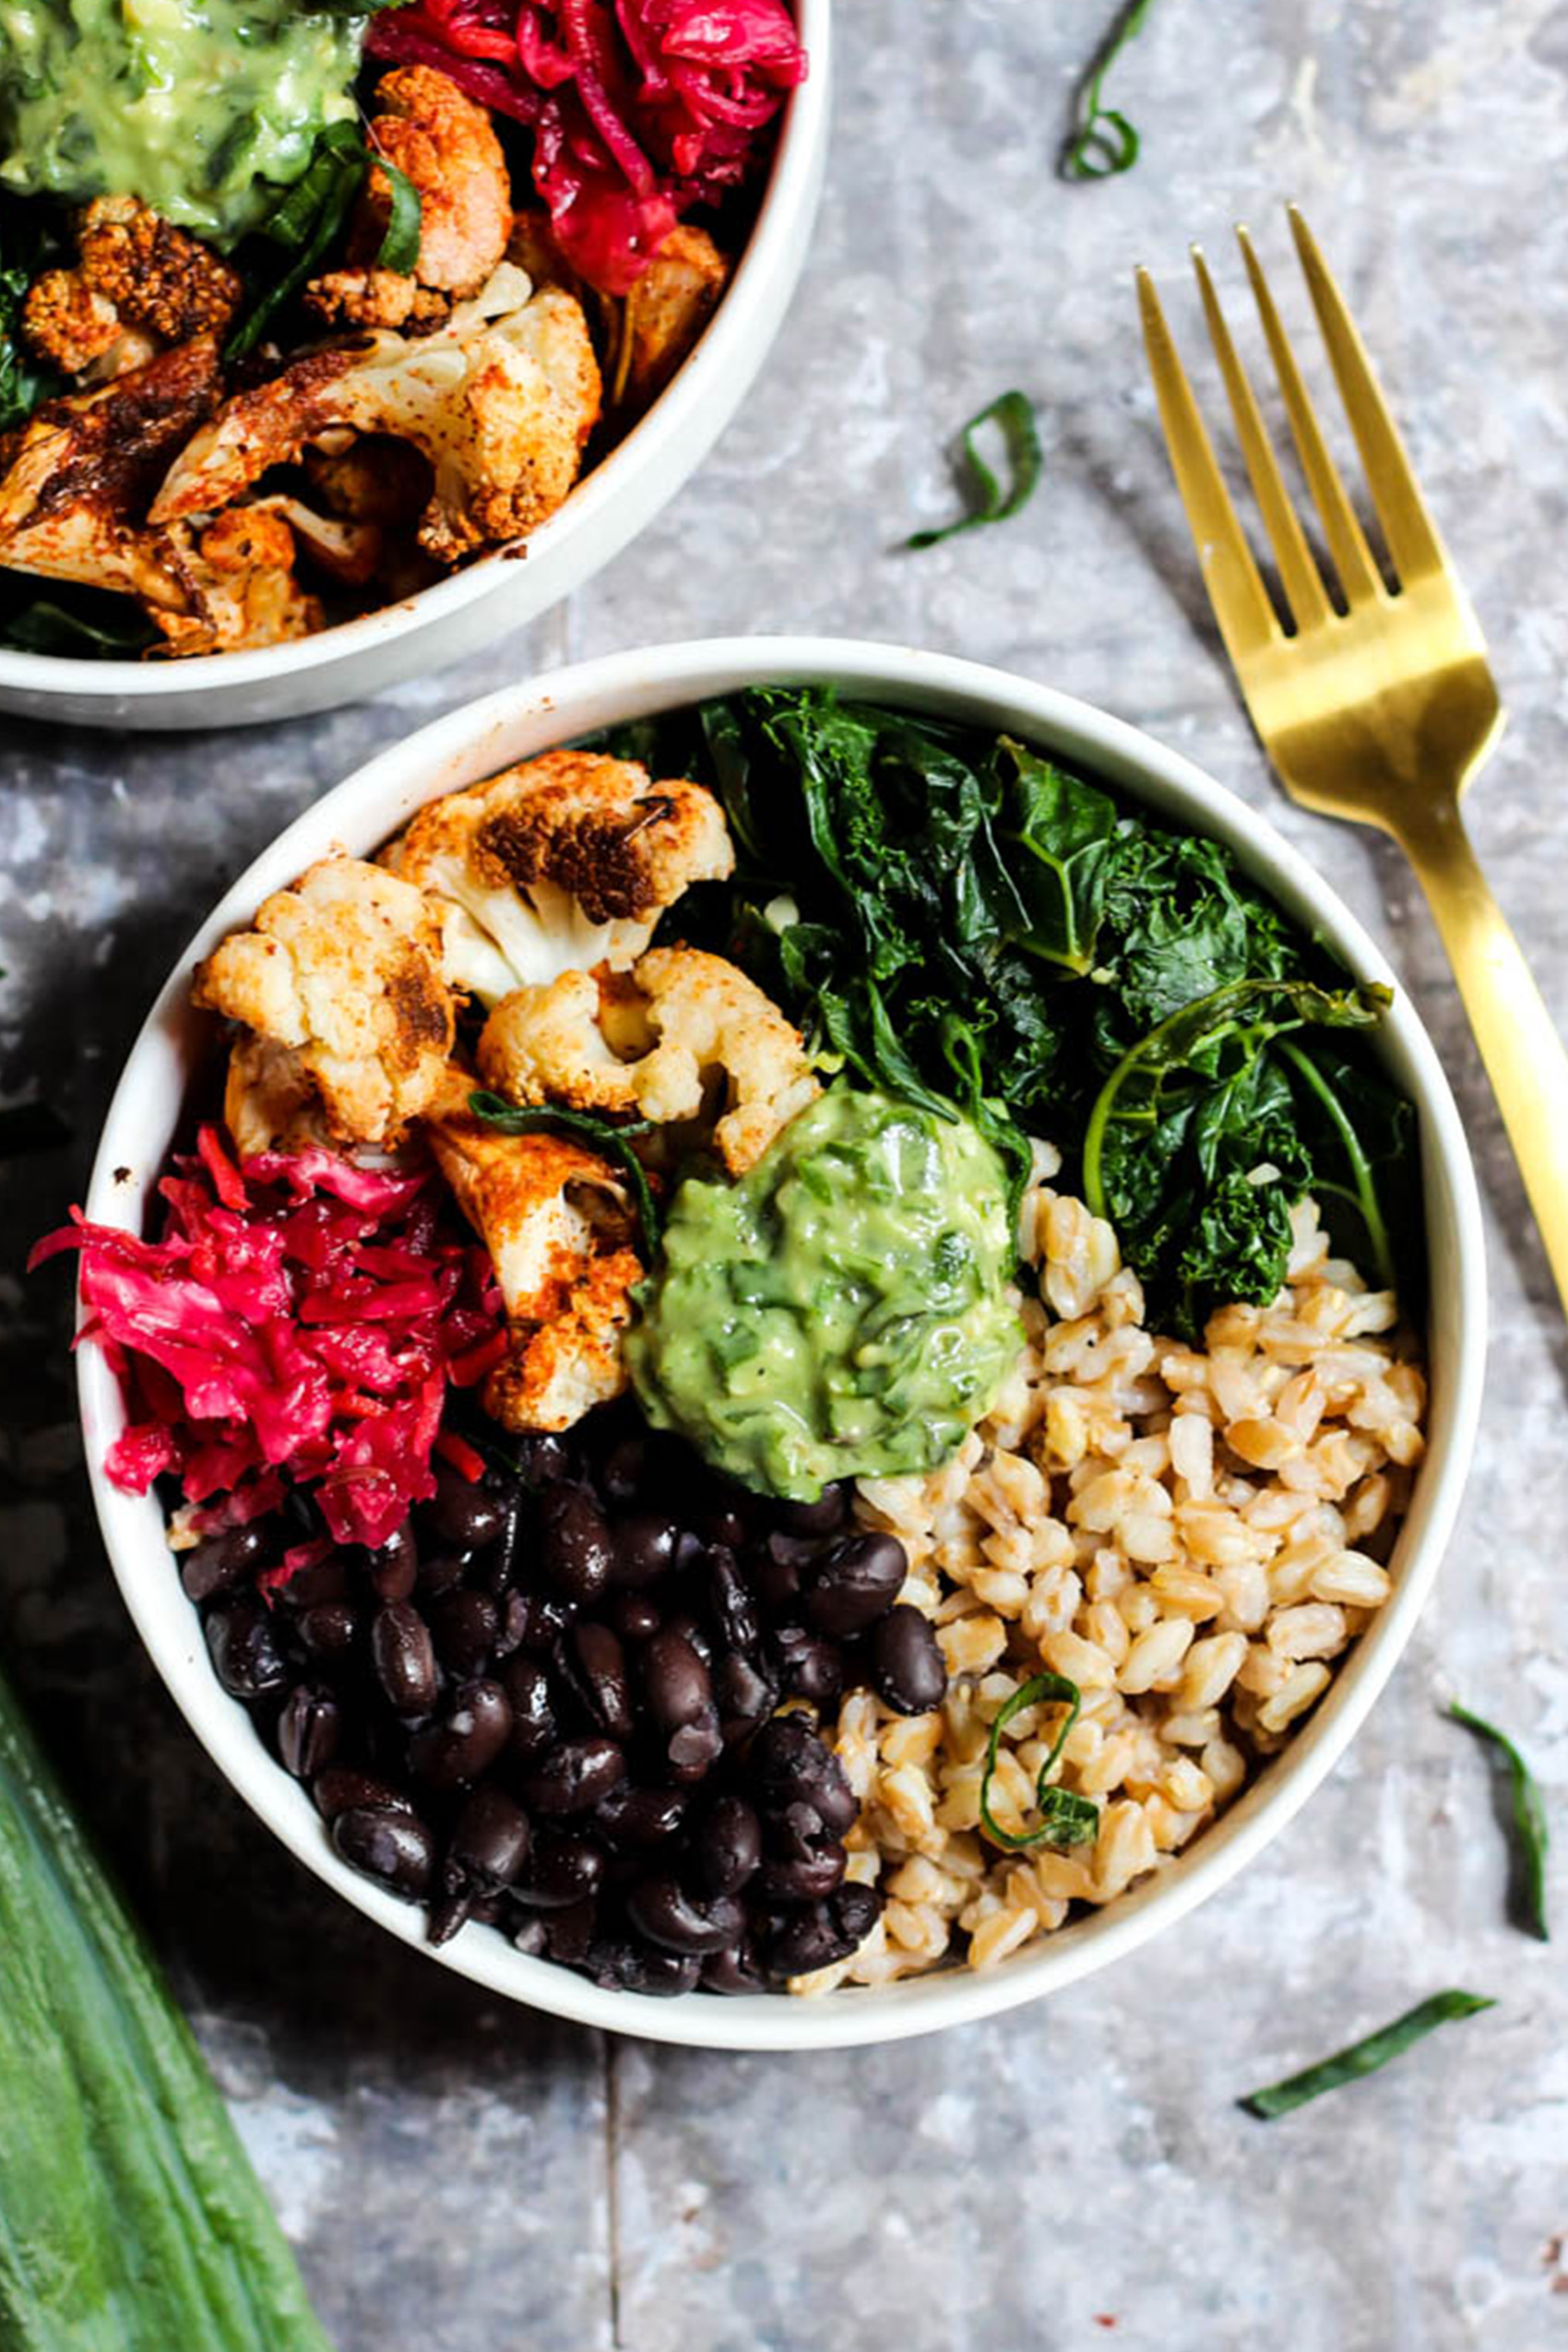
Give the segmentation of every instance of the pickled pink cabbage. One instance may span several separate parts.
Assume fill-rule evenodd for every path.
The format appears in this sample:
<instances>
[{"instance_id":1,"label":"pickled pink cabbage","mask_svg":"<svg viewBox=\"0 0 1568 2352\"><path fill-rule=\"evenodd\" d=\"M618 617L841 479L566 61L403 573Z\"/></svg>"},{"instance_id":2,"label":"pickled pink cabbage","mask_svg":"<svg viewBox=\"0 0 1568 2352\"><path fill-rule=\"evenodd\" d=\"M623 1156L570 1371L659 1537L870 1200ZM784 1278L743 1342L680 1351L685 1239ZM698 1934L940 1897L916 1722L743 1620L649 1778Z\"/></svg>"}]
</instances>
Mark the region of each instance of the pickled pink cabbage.
<instances>
[{"instance_id":1,"label":"pickled pink cabbage","mask_svg":"<svg viewBox=\"0 0 1568 2352\"><path fill-rule=\"evenodd\" d=\"M97 1340L125 1381L137 1416L111 1449L105 1467L113 1483L133 1493L172 1473L204 1526L233 1524L278 1508L291 1485L308 1488L334 1540L379 1545L435 1487L431 1464L448 1384L470 1385L506 1347L501 1302L486 1252L446 1232L435 1176L364 1170L325 1151L259 1155L237 1166L209 1126L159 1186L167 1212L155 1242L80 1217L37 1245L30 1264L77 1248L87 1318L79 1338Z\"/></svg>"}]
</instances>

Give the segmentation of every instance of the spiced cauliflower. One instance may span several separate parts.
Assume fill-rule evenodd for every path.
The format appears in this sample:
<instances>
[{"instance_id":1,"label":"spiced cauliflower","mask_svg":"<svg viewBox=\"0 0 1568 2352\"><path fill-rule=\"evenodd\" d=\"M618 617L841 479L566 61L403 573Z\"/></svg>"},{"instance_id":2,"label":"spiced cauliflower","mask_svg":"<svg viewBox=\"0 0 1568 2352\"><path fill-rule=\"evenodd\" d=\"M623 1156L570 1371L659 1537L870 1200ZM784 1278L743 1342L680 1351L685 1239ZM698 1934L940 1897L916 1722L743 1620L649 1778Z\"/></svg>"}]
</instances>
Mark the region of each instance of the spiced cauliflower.
<instances>
[{"instance_id":1,"label":"spiced cauliflower","mask_svg":"<svg viewBox=\"0 0 1568 2352\"><path fill-rule=\"evenodd\" d=\"M639 764L588 752L564 750L544 754L430 804L381 856L391 870L445 902L447 978L490 1006L520 986L546 983L563 972L600 964L623 970L647 947L659 915L695 882L727 877L733 870L733 852L719 804L703 787L683 779L653 780Z\"/></svg>"},{"instance_id":2,"label":"spiced cauliflower","mask_svg":"<svg viewBox=\"0 0 1568 2352\"><path fill-rule=\"evenodd\" d=\"M416 533L425 552L448 564L479 548L528 533L557 509L572 486L600 407L600 373L581 307L556 289L531 295L524 274L503 263L477 300L457 306L446 325L422 338L376 331L350 346L310 351L266 382L232 398L179 454L153 501L148 519L157 526L230 505L273 466L298 461L307 447L350 434L385 434L413 445L432 468L433 486Z\"/></svg>"},{"instance_id":3,"label":"spiced cauliflower","mask_svg":"<svg viewBox=\"0 0 1568 2352\"><path fill-rule=\"evenodd\" d=\"M322 861L262 904L252 930L230 934L196 971L192 1001L244 1024L255 1037L292 1056L292 1067L317 1097L327 1131L335 1143L392 1144L434 1100L444 1082L454 1039L454 1000L442 977L439 921L419 892L376 866L339 855ZM273 1087L283 1085L291 1069L274 1061L267 1073Z\"/></svg>"},{"instance_id":4,"label":"spiced cauliflower","mask_svg":"<svg viewBox=\"0 0 1568 2352\"><path fill-rule=\"evenodd\" d=\"M659 1124L712 1120L711 1144L731 1176L746 1172L782 1129L820 1091L801 1038L778 1007L741 971L720 957L683 946L645 953L627 980L567 971L547 985L517 990L492 1011L478 1045L481 1072L492 1087L521 1104L553 1102L612 1114L636 1111Z\"/></svg>"},{"instance_id":5,"label":"spiced cauliflower","mask_svg":"<svg viewBox=\"0 0 1568 2352\"><path fill-rule=\"evenodd\" d=\"M631 1289L644 1270L630 1241L633 1220L624 1185L607 1162L575 1142L548 1133L508 1137L469 1113L465 1105L472 1081L454 1068L425 1132L443 1173L492 1257L509 1321L509 1352L488 1376L482 1402L492 1417L512 1431L565 1430L595 1406L619 1396L627 1384L621 1338L632 1314Z\"/></svg>"},{"instance_id":6,"label":"spiced cauliflower","mask_svg":"<svg viewBox=\"0 0 1568 2352\"><path fill-rule=\"evenodd\" d=\"M22 312L22 331L34 349L67 374L115 375L142 363L160 348L184 344L199 336L221 337L239 305L242 283L234 271L205 244L131 196L98 196L85 207L77 226L78 260L74 267L46 270L30 287Z\"/></svg>"}]
</instances>

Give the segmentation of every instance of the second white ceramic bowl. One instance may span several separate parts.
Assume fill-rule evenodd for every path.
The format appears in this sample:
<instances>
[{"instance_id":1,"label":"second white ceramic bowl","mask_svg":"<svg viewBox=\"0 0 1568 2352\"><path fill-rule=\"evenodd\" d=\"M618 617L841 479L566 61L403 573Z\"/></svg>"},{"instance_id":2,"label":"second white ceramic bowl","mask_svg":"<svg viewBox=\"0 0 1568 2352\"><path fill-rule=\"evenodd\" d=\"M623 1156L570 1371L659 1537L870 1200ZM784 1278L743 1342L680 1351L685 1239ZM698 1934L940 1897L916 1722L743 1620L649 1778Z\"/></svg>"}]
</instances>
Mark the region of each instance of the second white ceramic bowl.
<instances>
[{"instance_id":1,"label":"second white ceramic bowl","mask_svg":"<svg viewBox=\"0 0 1568 2352\"><path fill-rule=\"evenodd\" d=\"M1221 839L1294 918L1326 939L1360 980L1393 982L1389 967L1347 909L1273 828L1188 762L1123 721L1022 678L951 659L832 639L737 639L615 655L506 691L446 718L385 753L313 806L234 884L183 954L130 1056L106 1123L86 1206L89 1218L141 1230L196 1066L211 1047L211 1027L188 1009L190 968L272 892L335 846L367 855L428 800L593 730L756 683L816 682L1022 737L1106 780L1169 823ZM659 2000L597 1987L559 1966L521 1955L493 1930L471 1924L432 1956L498 1992L585 2024L669 2041L733 2049L801 2049L888 2040L987 2015L1055 1990L1136 1949L1223 1885L1283 1827L1335 1764L1391 1673L1431 1588L1454 1520L1475 1435L1486 1337L1483 1243L1474 1177L1455 1105L1430 1041L1408 1001L1397 992L1381 1034L1388 1072L1420 1111L1431 1282L1428 1339L1431 1397L1428 1451L1394 1555L1395 1592L1345 1663L1319 1710L1219 1822L1140 1889L980 1974L957 1970L805 2002L782 1996ZM111 1488L100 1466L125 1420L123 1396L100 1351L89 1344L78 1355L83 1438L112 1566L147 1648L188 1721L233 1787L310 1870L405 1942L425 1948L423 1918L339 1862L305 1790L267 1753L243 1708L223 1693L208 1662L198 1619L174 1575L159 1503Z\"/></svg>"},{"instance_id":2,"label":"second white ceramic bowl","mask_svg":"<svg viewBox=\"0 0 1568 2352\"><path fill-rule=\"evenodd\" d=\"M409 598L312 636L270 647L171 661L76 659L0 648L0 710L34 719L132 731L207 729L290 718L369 696L398 681L472 653L556 604L612 558L684 484L741 407L783 321L806 256L826 164L831 81L831 0L795 0L795 14L811 70L782 113L775 157L755 223L723 301L688 362L630 434L576 485L559 511L526 541L526 557L497 550Z\"/></svg>"}]
</instances>

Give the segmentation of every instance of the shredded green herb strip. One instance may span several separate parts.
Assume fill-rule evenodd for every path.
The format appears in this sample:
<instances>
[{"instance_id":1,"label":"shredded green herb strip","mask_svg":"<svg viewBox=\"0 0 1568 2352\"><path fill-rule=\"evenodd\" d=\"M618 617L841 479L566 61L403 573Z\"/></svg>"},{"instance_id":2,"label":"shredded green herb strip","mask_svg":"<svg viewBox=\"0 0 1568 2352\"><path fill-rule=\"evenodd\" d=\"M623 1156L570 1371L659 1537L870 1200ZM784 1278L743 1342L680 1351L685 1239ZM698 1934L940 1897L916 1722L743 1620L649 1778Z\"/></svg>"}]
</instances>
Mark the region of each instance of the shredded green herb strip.
<instances>
[{"instance_id":1,"label":"shredded green herb strip","mask_svg":"<svg viewBox=\"0 0 1568 2352\"><path fill-rule=\"evenodd\" d=\"M1246 2111L1263 2120L1272 2120L1324 2094L1377 2071L1444 2023L1459 2020L1496 2005L1492 1998L1450 1989L1431 1996L1389 2024L1324 2061L1241 2098L1237 2103Z\"/></svg>"},{"instance_id":2,"label":"shredded green herb strip","mask_svg":"<svg viewBox=\"0 0 1568 2352\"><path fill-rule=\"evenodd\" d=\"M660 1241L660 1221L645 1170L632 1148L629 1138L650 1132L650 1122L641 1121L616 1125L585 1113L555 1106L519 1108L493 1092L479 1089L469 1095L469 1111L502 1133L518 1134L560 1128L615 1159L627 1175L649 1258L657 1254Z\"/></svg>"},{"instance_id":3,"label":"shredded green herb strip","mask_svg":"<svg viewBox=\"0 0 1568 2352\"><path fill-rule=\"evenodd\" d=\"M1035 408L1026 394L1016 389L1004 392L968 421L959 435L962 456L978 502L968 514L944 527L920 530L904 542L909 550L922 551L979 525L1002 522L1019 511L1033 494L1042 471L1043 455ZM989 423L995 423L1004 442L1012 485L1004 493L997 475L982 456L976 442L978 431Z\"/></svg>"},{"instance_id":4,"label":"shredded green herb strip","mask_svg":"<svg viewBox=\"0 0 1568 2352\"><path fill-rule=\"evenodd\" d=\"M1103 88L1111 65L1141 29L1153 0L1134 0L1119 12L1091 62L1077 91L1074 122L1063 148L1058 166L1060 177L1070 180L1099 179L1117 175L1133 168L1140 152L1140 134L1124 114L1103 104Z\"/></svg>"},{"instance_id":5,"label":"shredded green herb strip","mask_svg":"<svg viewBox=\"0 0 1568 2352\"><path fill-rule=\"evenodd\" d=\"M1526 1915L1533 1932L1543 1942L1550 1941L1545 1886L1545 1865L1550 1839L1543 1795L1516 1747L1504 1733L1455 1701L1447 1708L1449 1717L1494 1745L1506 1764L1510 1778L1514 1821L1522 1868Z\"/></svg>"},{"instance_id":6,"label":"shredded green herb strip","mask_svg":"<svg viewBox=\"0 0 1568 2352\"><path fill-rule=\"evenodd\" d=\"M980 1798L980 1823L992 1842L1010 1850L1026 1849L1043 1844L1069 1847L1091 1842L1099 1833L1099 1812L1090 1799L1048 1783L1081 1708L1081 1691L1069 1678L1045 1672L1026 1681L1004 1705L992 1725ZM1036 1800L1042 1818L1038 1827L1023 1833L1010 1833L996 1823L990 1807L990 1791L1003 1730L1023 1709L1045 1701L1063 1702L1068 1708L1037 1778Z\"/></svg>"},{"instance_id":7,"label":"shredded green herb strip","mask_svg":"<svg viewBox=\"0 0 1568 2352\"><path fill-rule=\"evenodd\" d=\"M339 235L369 167L358 124L340 121L321 131L303 175L292 184L256 234L295 256L244 318L225 346L224 357L232 362L255 349L276 317L287 308ZM397 192L395 184L388 237L397 220Z\"/></svg>"},{"instance_id":8,"label":"shredded green herb strip","mask_svg":"<svg viewBox=\"0 0 1568 2352\"><path fill-rule=\"evenodd\" d=\"M419 254L422 221L422 199L418 189L405 172L377 149L373 160L386 177L390 190L390 207L386 228L376 255L376 267L400 275L413 271Z\"/></svg>"}]
</instances>

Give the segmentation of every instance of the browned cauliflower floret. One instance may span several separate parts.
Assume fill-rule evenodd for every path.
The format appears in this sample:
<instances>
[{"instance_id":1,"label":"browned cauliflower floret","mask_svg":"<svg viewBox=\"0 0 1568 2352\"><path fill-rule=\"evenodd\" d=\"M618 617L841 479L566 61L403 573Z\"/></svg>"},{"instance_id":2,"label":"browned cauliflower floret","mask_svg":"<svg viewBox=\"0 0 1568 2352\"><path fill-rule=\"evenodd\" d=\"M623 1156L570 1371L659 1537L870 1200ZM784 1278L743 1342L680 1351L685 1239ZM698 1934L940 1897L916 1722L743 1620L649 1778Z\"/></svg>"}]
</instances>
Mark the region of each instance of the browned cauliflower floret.
<instances>
[{"instance_id":1,"label":"browned cauliflower floret","mask_svg":"<svg viewBox=\"0 0 1568 2352\"><path fill-rule=\"evenodd\" d=\"M247 1030L237 1035L230 1051L224 1092L224 1123L242 1160L274 1147L290 1151L329 1145L331 1139L323 1121L319 1091L296 1051Z\"/></svg>"},{"instance_id":2,"label":"browned cauliflower floret","mask_svg":"<svg viewBox=\"0 0 1568 2352\"><path fill-rule=\"evenodd\" d=\"M731 265L706 231L683 222L670 233L624 300L615 377L615 403L626 402L638 412L660 393L694 349L717 307L728 281Z\"/></svg>"},{"instance_id":3,"label":"browned cauliflower floret","mask_svg":"<svg viewBox=\"0 0 1568 2352\"><path fill-rule=\"evenodd\" d=\"M328 1132L337 1143L390 1144L436 1098L445 1078L454 1036L454 1003L441 975L439 924L419 892L374 866L339 855L316 863L294 885L264 901L252 930L230 935L196 970L193 1001L243 1023L259 1038L290 1051L314 1086Z\"/></svg>"},{"instance_id":4,"label":"browned cauliflower floret","mask_svg":"<svg viewBox=\"0 0 1568 2352\"><path fill-rule=\"evenodd\" d=\"M344 435L331 436L344 445L307 449L303 464L313 491L331 514L350 521L384 526L411 525L430 499L433 477L428 461L412 445L383 435Z\"/></svg>"},{"instance_id":5,"label":"browned cauliflower floret","mask_svg":"<svg viewBox=\"0 0 1568 2352\"><path fill-rule=\"evenodd\" d=\"M653 781L641 765L591 753L556 750L430 803L381 855L392 870L448 903L446 971L452 982L492 1004L522 983L540 983L570 968L626 968L646 947L660 914L694 882L725 877L733 871L733 852L719 805L704 788L683 779Z\"/></svg>"},{"instance_id":6,"label":"browned cauliflower floret","mask_svg":"<svg viewBox=\"0 0 1568 2352\"><path fill-rule=\"evenodd\" d=\"M78 222L78 261L75 268L47 271L30 288L23 311L23 329L32 346L67 373L77 374L123 342L126 360L140 361L147 348L135 329L168 347L205 335L220 336L237 309L242 289L237 274L200 242L130 196L99 197L87 206Z\"/></svg>"},{"instance_id":7,"label":"browned cauliflower floret","mask_svg":"<svg viewBox=\"0 0 1568 2352\"><path fill-rule=\"evenodd\" d=\"M182 550L165 535L142 527L146 505L172 454L215 405L219 386L217 349L211 338L199 338L101 387L42 403L11 444L0 488L0 567L136 594L154 612L190 612L196 593L182 573Z\"/></svg>"},{"instance_id":8,"label":"browned cauliflower floret","mask_svg":"<svg viewBox=\"0 0 1568 2352\"><path fill-rule=\"evenodd\" d=\"M320 628L324 617L319 600L301 588L294 576L295 535L284 517L267 505L236 507L220 515L199 531L179 523L166 534L176 571L189 596L186 612L155 611L152 616L176 655L240 650L291 641Z\"/></svg>"},{"instance_id":9,"label":"browned cauliflower floret","mask_svg":"<svg viewBox=\"0 0 1568 2352\"><path fill-rule=\"evenodd\" d=\"M491 1085L521 1104L554 1102L615 1114L635 1110L659 1125L712 1117L716 1085L721 1089L711 1141L727 1170L737 1177L754 1164L777 1134L819 1091L800 1035L761 990L726 959L677 946L648 952L636 963L630 983L568 971L546 986L521 989L502 1002L488 1018L479 1044L480 1069Z\"/></svg>"},{"instance_id":10,"label":"browned cauliflower floret","mask_svg":"<svg viewBox=\"0 0 1568 2352\"><path fill-rule=\"evenodd\" d=\"M389 216L390 193L386 172L374 167L350 234L345 267L312 282L305 292L305 303L324 318L355 325L396 327L441 317L448 297L477 293L505 255L512 220L509 178L505 160L487 109L468 97L446 75L428 65L415 65L386 72L374 92L378 112L368 125L371 148L405 174L422 199L419 248L413 272L404 275L374 266Z\"/></svg>"},{"instance_id":11,"label":"browned cauliflower floret","mask_svg":"<svg viewBox=\"0 0 1568 2352\"><path fill-rule=\"evenodd\" d=\"M308 445L342 433L384 434L411 444L430 462L434 484L417 533L424 551L444 562L531 530L559 506L573 484L599 408L600 378L581 306L552 290L529 299L528 280L503 263L481 297L455 310L445 327L422 339L380 332L350 348L307 353L255 389L237 395L181 452L152 504L151 519L157 525L231 505L273 464L296 461Z\"/></svg>"},{"instance_id":12,"label":"browned cauliflower floret","mask_svg":"<svg viewBox=\"0 0 1568 2352\"><path fill-rule=\"evenodd\" d=\"M454 1069L426 1132L441 1169L490 1253L506 1308L511 1336L507 1357L489 1375L483 1401L491 1415L512 1430L564 1430L627 1385L620 1339L632 1313L630 1290L644 1270L630 1240L632 1218L624 1187L608 1163L574 1142L547 1134L506 1137L466 1111L471 1081Z\"/></svg>"}]
</instances>

